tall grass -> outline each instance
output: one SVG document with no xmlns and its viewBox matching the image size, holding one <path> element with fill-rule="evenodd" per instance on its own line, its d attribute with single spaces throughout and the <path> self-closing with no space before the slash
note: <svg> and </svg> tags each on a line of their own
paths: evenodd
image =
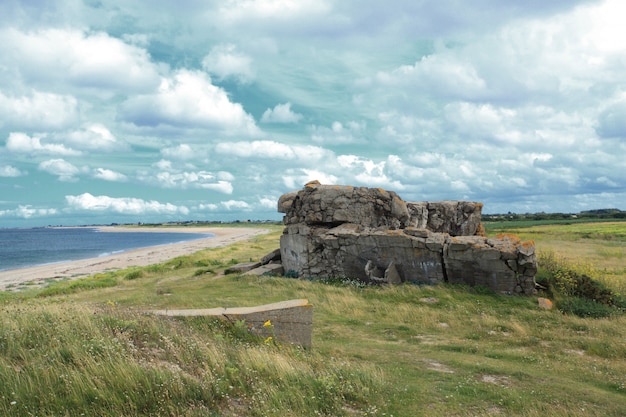
<svg viewBox="0 0 626 417">
<path fill-rule="evenodd" d="M 82 304 L 64 304 L 32 303 L 27 306 L 4 306 L 1 312 L 0 336 L 0 415 L 69 415 L 180 416 L 233 415 L 267 416 L 278 415 L 341 415 L 343 407 L 361 407 L 381 389 L 377 370 L 368 364 L 354 364 L 347 361 L 328 361 L 320 355 L 288 347 L 278 348 L 238 334 L 226 325 L 211 319 L 195 319 L 191 322 L 158 318 L 120 309 L 111 305 L 98 309 Z"/>
</svg>

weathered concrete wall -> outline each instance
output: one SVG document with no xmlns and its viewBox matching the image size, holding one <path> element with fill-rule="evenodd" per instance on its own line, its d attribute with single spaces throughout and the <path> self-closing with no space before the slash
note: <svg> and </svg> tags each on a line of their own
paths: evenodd
<svg viewBox="0 0 626 417">
<path fill-rule="evenodd" d="M 279 212 L 285 213 L 285 224 L 297 224 L 302 223 L 311 225 L 320 224 L 333 224 L 352 223 L 372 227 L 382 227 L 395 229 L 407 226 L 409 221 L 409 213 L 406 203 L 394 192 L 389 192 L 379 188 L 375 188 L 329 185 L 322 185 L 317 182 L 313 182 L 306 185 L 303 190 L 283 195 L 279 200 Z"/>
<path fill-rule="evenodd" d="M 208 316 L 217 317 L 232 322 L 244 320 L 249 330 L 253 333 L 263 337 L 274 337 L 278 342 L 294 344 L 305 347 L 312 347 L 313 306 L 305 299 L 299 299 L 252 307 L 197 309 L 171 310 L 155 310 L 150 312 L 159 315 L 184 317 L 189 316 Z M 269 320 L 271 324 L 270 326 L 263 326 Z"/>
<path fill-rule="evenodd" d="M 284 221 L 286 225 L 280 244 L 282 264 L 285 271 L 303 277 L 345 277 L 371 282 L 399 283 L 403 282 L 432 283 L 448 282 L 487 286 L 497 292 L 531 294 L 535 285 L 536 261 L 533 242 L 522 242 L 516 237 L 509 235 L 489 239 L 480 235 L 483 229 L 480 223 L 481 203 L 453 201 L 414 203 L 405 203 L 395 193 L 361 187 L 331 186 L 309 183 L 300 191 L 287 194 L 279 199 L 279 211 L 286 213 Z M 350 196 L 358 200 L 352 205 Z"/>
<path fill-rule="evenodd" d="M 323 185 L 315 181 L 305 185 L 304 189 L 285 194 L 278 200 L 278 211 L 285 214 L 283 221 L 285 225 L 293 225 L 297 224 L 334 226 L 346 223 L 355 224 L 371 228 L 400 229 L 411 227 L 427 229 L 433 232 L 447 233 L 453 236 L 468 236 L 480 234 L 482 203 L 463 201 L 405 202 L 394 192 L 376 188 L 330 185 Z"/>
</svg>

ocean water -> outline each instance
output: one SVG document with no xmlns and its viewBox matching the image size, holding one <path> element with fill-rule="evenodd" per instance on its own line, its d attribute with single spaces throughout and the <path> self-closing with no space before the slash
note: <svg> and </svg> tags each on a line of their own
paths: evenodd
<svg viewBox="0 0 626 417">
<path fill-rule="evenodd" d="M 60 262 L 77 260 L 108 255 L 134 249 L 194 240 L 214 236 L 210 234 L 156 232 L 102 232 L 95 228 L 39 228 L 25 229 L 21 228 L 5 229 L 0 229 L 0 271 Z"/>
</svg>

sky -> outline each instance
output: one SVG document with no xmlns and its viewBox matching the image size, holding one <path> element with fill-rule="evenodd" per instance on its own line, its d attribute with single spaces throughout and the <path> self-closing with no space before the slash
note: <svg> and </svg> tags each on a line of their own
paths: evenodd
<svg viewBox="0 0 626 417">
<path fill-rule="evenodd" d="M 619 0 L 553 0 L 549 1 L 453 0 L 166 0 L 3 0 L 0 4 L 0 227 L 182 221 L 279 220 L 277 198 L 315 179 L 325 184 L 379 187 L 397 192 L 405 201 L 467 200 L 484 202 L 483 213 L 576 212 L 601 208 L 626 208 L 626 2 Z"/>
</svg>

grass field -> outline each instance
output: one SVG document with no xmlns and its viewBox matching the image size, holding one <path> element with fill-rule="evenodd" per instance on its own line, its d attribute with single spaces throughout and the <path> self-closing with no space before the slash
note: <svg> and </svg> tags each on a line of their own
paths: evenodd
<svg viewBox="0 0 626 417">
<path fill-rule="evenodd" d="M 572 223 L 553 225 L 533 225 L 512 229 L 517 234 L 524 240 L 534 240 L 539 251 L 545 253 L 549 252 L 553 253 L 590 274 L 595 278 L 622 294 L 626 294 L 626 221 L 620 222 L 610 222 L 580 223 Z M 489 234 L 495 234 L 510 231 L 506 224 L 487 224 L 487 230 Z"/>
<path fill-rule="evenodd" d="M 587 319 L 538 308 L 536 297 L 500 296 L 481 289 L 453 286 L 421 286 L 365 287 L 349 282 L 332 285 L 286 278 L 219 275 L 230 264 L 259 258 L 278 246 L 281 227 L 275 226 L 270 234 L 230 246 L 206 250 L 159 265 L 103 274 L 84 280 L 56 284 L 47 288 L 0 295 L 0 416 L 72 416 L 76 415 L 129 416 L 618 416 L 626 416 L 626 315 L 599 319 Z M 141 311 L 158 308 L 196 308 L 248 306 L 305 297 L 314 305 L 313 349 L 307 350 L 265 343 L 248 335 L 242 326 L 231 326 L 208 318 L 174 319 L 144 315 Z M 601 223 L 518 228 L 513 231 L 526 239 L 534 239 L 540 252 L 549 252 L 588 269 L 618 290 L 624 288 L 623 252 L 626 245 L 626 223 Z M 490 235 L 511 230 L 491 228 Z"/>
</svg>

